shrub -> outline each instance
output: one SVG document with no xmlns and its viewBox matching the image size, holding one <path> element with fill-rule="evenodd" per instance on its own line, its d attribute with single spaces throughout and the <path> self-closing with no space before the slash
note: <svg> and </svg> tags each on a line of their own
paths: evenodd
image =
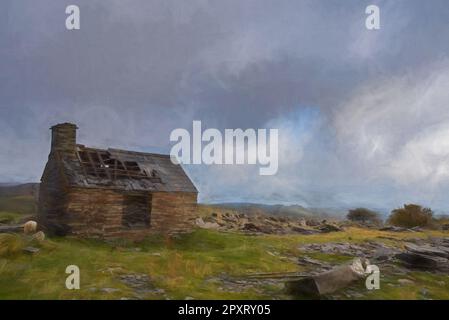
<svg viewBox="0 0 449 320">
<path fill-rule="evenodd" d="M 423 208 L 422 206 L 414 204 L 405 204 L 403 208 L 393 209 L 387 223 L 395 226 L 402 227 L 410 228 L 419 226 L 420 227 L 425 227 L 433 225 L 433 211 L 429 208 Z"/>
<path fill-rule="evenodd" d="M 370 224 L 379 225 L 382 223 L 379 213 L 376 212 L 365 208 L 357 208 L 348 211 L 347 218 L 348 220 L 361 223 L 366 223 Z"/>
</svg>

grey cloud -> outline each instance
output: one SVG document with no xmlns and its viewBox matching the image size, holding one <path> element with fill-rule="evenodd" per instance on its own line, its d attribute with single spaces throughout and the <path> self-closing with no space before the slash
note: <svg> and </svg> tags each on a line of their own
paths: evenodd
<svg viewBox="0 0 449 320">
<path fill-rule="evenodd" d="M 189 172 L 200 186 L 203 199 L 227 200 L 237 198 L 276 202 L 297 202 L 313 205 L 344 205 L 362 198 L 366 204 L 381 201 L 387 206 L 399 200 L 406 191 L 380 169 L 370 167 L 371 188 L 364 187 L 366 163 L 356 157 L 349 157 L 347 151 L 357 133 L 345 137 L 334 123 L 343 115 L 351 121 L 354 113 L 366 111 L 354 105 L 363 89 L 409 75 L 419 77 L 418 70 L 433 69 L 434 64 L 446 59 L 449 51 L 448 8 L 445 0 L 421 1 L 284 1 L 264 0 L 196 1 L 154 0 L 112 1 L 76 0 L 81 9 L 81 31 L 69 32 L 64 29 L 65 7 L 74 1 L 26 0 L 2 1 L 0 23 L 0 179 L 6 181 L 38 180 L 46 159 L 49 143 L 48 127 L 56 122 L 73 121 L 80 126 L 79 142 L 103 147 L 111 146 L 150 151 L 169 151 L 169 132 L 176 127 L 190 128 L 193 119 L 202 120 L 206 127 L 229 128 L 263 127 L 274 123 L 284 128 L 288 119 L 310 108 L 318 111 L 320 125 L 300 134 L 311 134 L 310 142 L 290 138 L 294 150 L 302 150 L 304 156 L 280 169 L 280 176 L 260 182 L 251 168 L 237 169 L 238 180 L 226 179 L 230 172 L 223 168 L 189 168 Z M 373 2 L 381 7 L 382 29 L 373 33 L 364 28 L 365 7 Z M 393 125 L 385 125 L 380 129 L 394 139 L 406 136 Z M 384 110 L 394 115 L 403 111 L 395 105 L 408 99 L 400 96 Z M 395 199 L 381 200 L 387 194 L 396 194 Z M 371 112 L 359 116 L 367 121 Z M 419 199 L 423 191 L 413 194 Z M 436 198 L 440 192 L 438 188 L 433 194 Z"/>
</svg>

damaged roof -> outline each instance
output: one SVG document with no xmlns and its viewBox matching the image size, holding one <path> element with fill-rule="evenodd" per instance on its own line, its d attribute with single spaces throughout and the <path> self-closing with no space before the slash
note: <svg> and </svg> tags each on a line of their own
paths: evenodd
<svg viewBox="0 0 449 320">
<path fill-rule="evenodd" d="M 77 145 L 76 150 L 76 157 L 64 155 L 63 153 L 57 154 L 63 166 L 63 172 L 69 185 L 78 187 L 116 189 L 120 190 L 131 191 L 192 192 L 197 193 L 198 191 L 181 166 L 172 163 L 169 155 L 138 152 L 115 149 L 103 149 L 89 148 L 82 145 Z"/>
</svg>

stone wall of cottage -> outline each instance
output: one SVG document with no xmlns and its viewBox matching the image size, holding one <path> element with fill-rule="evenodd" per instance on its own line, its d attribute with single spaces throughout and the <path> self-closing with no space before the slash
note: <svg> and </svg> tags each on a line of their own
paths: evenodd
<svg viewBox="0 0 449 320">
<path fill-rule="evenodd" d="M 119 191 L 98 189 L 75 188 L 68 193 L 66 215 L 65 223 L 69 226 L 71 234 L 85 237 L 96 238 L 117 238 L 140 239 L 151 233 L 164 233 L 168 234 L 188 231 L 192 229 L 197 213 L 197 193 L 163 192 L 151 193 L 151 202 L 150 223 L 149 227 L 145 227 L 131 228 L 123 226 L 122 220 L 123 216 L 123 206 L 125 194 Z"/>
</svg>

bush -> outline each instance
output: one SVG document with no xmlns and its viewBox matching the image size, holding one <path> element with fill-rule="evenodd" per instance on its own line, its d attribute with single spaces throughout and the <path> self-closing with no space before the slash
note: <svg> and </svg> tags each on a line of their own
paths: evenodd
<svg viewBox="0 0 449 320">
<path fill-rule="evenodd" d="M 358 208 L 354 209 L 348 211 L 347 218 L 348 220 L 361 223 L 366 223 L 370 224 L 379 225 L 382 223 L 379 213 L 376 212 L 365 208 Z"/>
<path fill-rule="evenodd" d="M 408 228 L 419 227 L 427 227 L 433 225 L 433 211 L 429 208 L 423 208 L 422 206 L 414 204 L 405 204 L 403 208 L 393 209 L 387 223 L 395 226 Z"/>
</svg>

